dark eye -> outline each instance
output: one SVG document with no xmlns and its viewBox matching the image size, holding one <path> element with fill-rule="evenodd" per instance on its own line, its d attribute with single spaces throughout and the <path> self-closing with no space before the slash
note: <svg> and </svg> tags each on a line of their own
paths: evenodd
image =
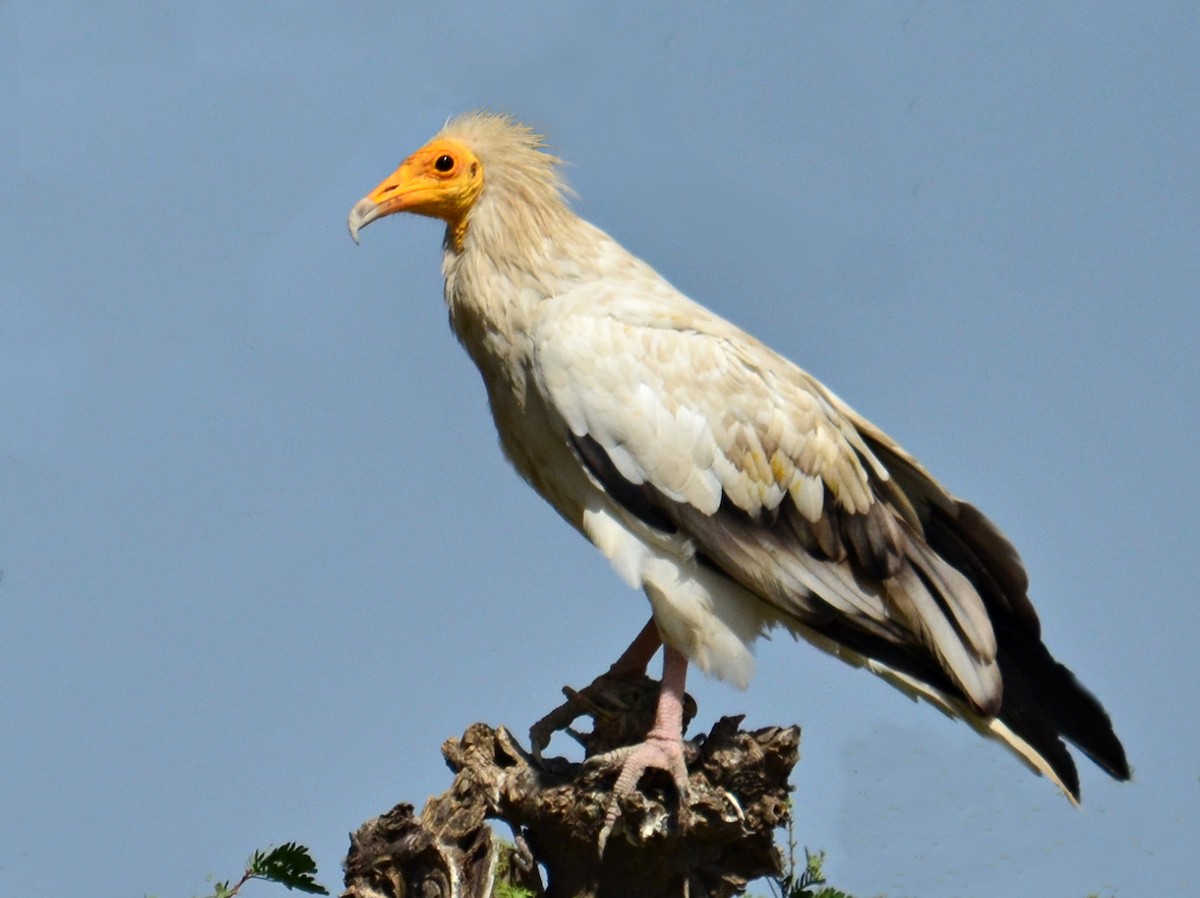
<svg viewBox="0 0 1200 898">
<path fill-rule="evenodd" d="M 449 155 L 441 155 L 435 160 L 434 165 L 435 170 L 439 172 L 446 173 L 452 170 L 455 165 L 455 161 L 453 157 Z"/>
</svg>

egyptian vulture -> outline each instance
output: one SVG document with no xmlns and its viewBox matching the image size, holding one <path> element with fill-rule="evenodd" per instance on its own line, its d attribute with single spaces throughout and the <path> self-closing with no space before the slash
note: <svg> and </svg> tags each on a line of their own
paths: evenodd
<svg viewBox="0 0 1200 898">
<path fill-rule="evenodd" d="M 1124 751 L 1102 706 L 1044 646 L 1020 556 L 998 529 L 974 507 L 951 496 L 915 459 L 813 377 L 750 335 L 684 296 L 654 270 L 570 209 L 556 159 L 536 132 L 503 114 L 475 111 L 455 118 L 352 209 L 348 223 L 353 238 L 370 222 L 402 210 L 444 220 L 443 267 L 451 327 L 482 375 L 503 450 L 522 478 L 606 556 L 623 579 L 649 597 L 653 619 L 613 669 L 642 671 L 661 643 L 665 652 L 655 727 L 625 755 L 616 790 L 630 791 L 647 768 L 662 768 L 685 786 L 680 709 L 688 664 L 744 688 L 754 674 L 753 643 L 764 632 L 780 626 L 842 660 L 868 669 L 998 739 L 1077 802 L 1080 784 L 1065 738 L 1117 780 L 1130 778 Z"/>
</svg>

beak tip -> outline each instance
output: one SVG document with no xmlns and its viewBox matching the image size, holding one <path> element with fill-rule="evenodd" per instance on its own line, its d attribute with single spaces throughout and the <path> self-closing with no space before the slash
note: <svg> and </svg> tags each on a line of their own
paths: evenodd
<svg viewBox="0 0 1200 898">
<path fill-rule="evenodd" d="M 362 228 L 382 215 L 381 207 L 367 197 L 355 204 L 347 219 L 347 226 L 351 237 L 357 246 L 360 242 L 359 233 Z"/>
</svg>

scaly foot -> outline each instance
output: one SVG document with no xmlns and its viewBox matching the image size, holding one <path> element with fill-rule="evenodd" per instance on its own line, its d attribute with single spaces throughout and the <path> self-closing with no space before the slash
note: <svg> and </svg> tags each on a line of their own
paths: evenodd
<svg viewBox="0 0 1200 898">
<path fill-rule="evenodd" d="M 643 742 L 600 755 L 598 760 L 621 761 L 622 767 L 615 784 L 599 837 L 599 852 L 603 855 L 607 840 L 620 814 L 619 797 L 634 792 L 642 775 L 649 769 L 661 769 L 670 774 L 678 792 L 680 808 L 685 804 L 688 780 L 682 737 L 684 689 L 686 677 L 687 659 L 677 650 L 665 645 L 663 675 L 657 705 L 654 725 Z"/>
<path fill-rule="evenodd" d="M 588 763 L 621 763 L 621 769 L 613 788 L 605 816 L 605 821 L 598 838 L 599 853 L 603 855 L 609 837 L 620 815 L 620 797 L 635 792 L 642 776 L 647 770 L 654 769 L 663 770 L 671 776 L 678 794 L 678 806 L 683 807 L 686 802 L 688 779 L 683 742 L 680 734 L 673 735 L 661 732 L 657 728 L 649 733 L 643 742 L 611 751 L 593 758 Z"/>
</svg>

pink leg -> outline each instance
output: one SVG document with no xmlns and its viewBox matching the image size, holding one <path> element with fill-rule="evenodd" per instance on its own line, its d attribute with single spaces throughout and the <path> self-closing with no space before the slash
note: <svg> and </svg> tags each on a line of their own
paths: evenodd
<svg viewBox="0 0 1200 898">
<path fill-rule="evenodd" d="M 605 676 L 632 677 L 645 674 L 649 662 L 662 644 L 661 637 L 652 617 L 631 644 L 608 670 Z"/>
<path fill-rule="evenodd" d="M 533 755 L 540 759 L 542 750 L 548 746 L 554 734 L 565 731 L 587 746 L 583 739 L 570 728 L 577 717 L 604 715 L 610 708 L 616 717 L 624 718 L 631 707 L 620 698 L 625 683 L 637 683 L 645 676 L 648 663 L 662 644 L 661 637 L 652 618 L 628 647 L 606 672 L 581 691 L 564 689 L 569 700 L 546 715 L 531 727 L 530 734 Z M 631 724 L 645 717 L 629 715 Z M 607 744 L 619 744 L 628 740 L 621 739 Z"/>
<path fill-rule="evenodd" d="M 618 796 L 633 792 L 645 771 L 652 768 L 664 770 L 671 775 L 681 798 L 686 794 L 688 777 L 684 756 L 682 736 L 683 706 L 687 667 L 686 656 L 669 646 L 665 646 L 663 674 L 654 725 L 642 743 L 609 753 L 604 757 L 622 760 L 621 771 L 613 788 L 613 798 L 607 810 L 605 822 L 599 840 L 601 853 L 619 814 Z"/>
</svg>

